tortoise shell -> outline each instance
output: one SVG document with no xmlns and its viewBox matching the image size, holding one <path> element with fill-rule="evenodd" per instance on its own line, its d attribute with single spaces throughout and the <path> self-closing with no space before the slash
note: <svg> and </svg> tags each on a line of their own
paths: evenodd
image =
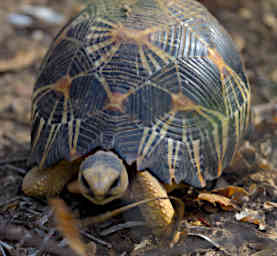
<svg viewBox="0 0 277 256">
<path fill-rule="evenodd" d="M 147 169 L 162 182 L 169 184 L 182 181 L 197 187 L 204 187 L 207 181 L 219 177 L 224 169 L 231 161 L 249 124 L 250 108 L 250 89 L 239 54 L 229 36 L 218 22 L 199 2 L 192 0 L 96 0 L 65 26 L 54 40 L 43 62 L 34 88 L 32 102 L 31 164 L 36 164 L 43 168 L 53 165 L 64 159 L 72 161 L 98 149 L 113 150 L 128 164 L 135 162 L 138 170 Z"/>
</svg>

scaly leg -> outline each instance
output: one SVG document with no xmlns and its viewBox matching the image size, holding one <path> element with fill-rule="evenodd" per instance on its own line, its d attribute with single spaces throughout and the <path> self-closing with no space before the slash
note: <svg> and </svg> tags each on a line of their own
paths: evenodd
<svg viewBox="0 0 277 256">
<path fill-rule="evenodd" d="M 175 211 L 169 199 L 157 199 L 159 200 L 154 200 L 140 206 L 140 209 L 148 225 L 153 228 L 153 233 L 159 236 L 170 236 L 171 232 L 172 224 Z M 165 189 L 158 180 L 147 171 L 137 172 L 137 176 L 132 188 L 132 191 L 134 195 L 134 199 L 137 201 L 145 199 L 164 198 L 168 197 L 167 193 Z"/>
<path fill-rule="evenodd" d="M 37 167 L 32 168 L 26 175 L 23 180 L 22 189 L 26 195 L 37 197 L 43 196 L 50 197 L 55 195 L 61 192 L 64 187 L 74 176 L 78 174 L 79 168 L 79 163 L 62 161 L 58 164 L 50 168 L 40 169 Z"/>
</svg>

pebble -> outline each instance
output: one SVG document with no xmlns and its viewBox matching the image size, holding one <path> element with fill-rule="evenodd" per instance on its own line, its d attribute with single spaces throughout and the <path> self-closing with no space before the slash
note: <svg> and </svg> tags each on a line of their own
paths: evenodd
<svg viewBox="0 0 277 256">
<path fill-rule="evenodd" d="M 41 6 L 24 5 L 22 9 L 22 10 L 24 13 L 34 17 L 43 21 L 50 24 L 60 24 L 64 22 L 65 20 L 65 16 L 49 8 Z"/>
<path fill-rule="evenodd" d="M 239 13 L 239 15 L 245 19 L 249 20 L 253 18 L 253 14 L 250 9 L 244 8 L 240 8 Z"/>
<path fill-rule="evenodd" d="M 22 14 L 14 13 L 10 13 L 12 14 L 9 14 L 7 18 L 9 23 L 16 26 L 21 27 L 27 27 L 31 25 L 32 25 L 33 21 L 34 20 L 30 17 L 26 15 Z"/>
</svg>

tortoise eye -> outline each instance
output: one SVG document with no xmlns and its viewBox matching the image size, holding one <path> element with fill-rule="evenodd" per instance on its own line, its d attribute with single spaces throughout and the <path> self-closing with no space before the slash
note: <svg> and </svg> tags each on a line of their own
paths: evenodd
<svg viewBox="0 0 277 256">
<path fill-rule="evenodd" d="M 116 178 L 110 187 L 111 190 L 118 186 L 120 181 L 120 180 L 118 177 L 117 180 Z"/>
<path fill-rule="evenodd" d="M 89 184 L 83 175 L 81 175 L 81 182 L 84 187 L 88 190 L 90 191 L 91 189 Z"/>
</svg>

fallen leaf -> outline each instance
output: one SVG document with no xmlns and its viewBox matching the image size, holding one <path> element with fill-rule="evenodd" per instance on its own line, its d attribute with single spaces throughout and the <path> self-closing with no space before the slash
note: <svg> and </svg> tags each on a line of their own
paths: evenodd
<svg viewBox="0 0 277 256">
<path fill-rule="evenodd" d="M 264 202 L 264 208 L 267 209 L 272 210 L 270 209 L 277 208 L 277 203 L 269 201 L 265 201 L 267 202 Z"/>
<path fill-rule="evenodd" d="M 265 222 L 265 218 L 264 214 L 257 211 L 256 211 L 249 209 L 245 208 L 247 209 L 245 209 L 239 213 L 236 213 L 235 216 L 236 220 L 243 222 L 252 223 L 258 225 L 260 231 L 261 230 L 265 230 L 266 227 Z"/>
<path fill-rule="evenodd" d="M 256 193 L 257 189 L 257 185 L 254 183 L 250 185 L 249 190 L 249 194 L 252 195 L 255 193 Z"/>
<path fill-rule="evenodd" d="M 193 220 L 189 222 L 191 225 L 196 226 L 202 226 L 211 227 L 211 225 L 205 218 L 198 216 L 194 214 L 193 216 Z"/>
<path fill-rule="evenodd" d="M 243 196 L 247 196 L 249 194 L 246 190 L 241 187 L 235 186 L 226 186 L 228 187 L 220 188 L 212 190 L 212 193 L 215 193 L 231 199 L 235 199 L 235 200 L 239 199 Z"/>
<path fill-rule="evenodd" d="M 200 193 L 197 199 L 199 200 L 206 201 L 216 206 L 216 202 L 217 203 L 225 210 L 232 210 L 238 208 L 232 203 L 231 199 L 228 198 L 224 196 L 211 193 Z"/>
</svg>

